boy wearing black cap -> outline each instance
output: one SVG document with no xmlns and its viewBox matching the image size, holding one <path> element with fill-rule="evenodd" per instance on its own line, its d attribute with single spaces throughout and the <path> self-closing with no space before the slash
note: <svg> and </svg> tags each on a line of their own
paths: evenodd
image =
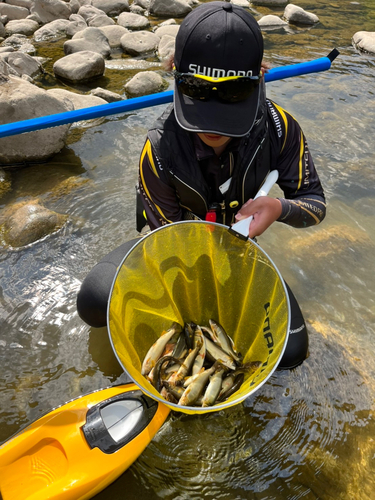
<svg viewBox="0 0 375 500">
<path fill-rule="evenodd" d="M 297 122 L 288 113 L 265 97 L 262 63 L 263 53 L 263 38 L 258 24 L 248 11 L 231 3 L 215 1 L 196 7 L 182 22 L 176 40 L 174 63 L 175 92 L 173 106 L 169 107 L 149 131 L 140 159 L 139 178 L 140 196 L 151 230 L 169 223 L 193 219 L 216 221 L 229 226 L 242 217 L 254 216 L 249 229 L 250 238 L 259 235 L 277 220 L 296 227 L 307 227 L 321 222 L 325 215 L 325 201 L 324 194 L 303 134 Z M 81 287 L 77 303 L 79 314 L 90 326 L 104 326 L 106 322 L 106 308 L 111 286 L 117 267 L 134 244 L 134 240 L 124 244 L 104 258 L 90 273 Z M 308 339 L 305 324 L 298 305 L 288 286 L 291 307 L 291 329 L 286 350 L 279 368 L 293 368 L 302 362 L 307 355 Z M 261 197 L 252 201 L 270 170 L 279 171 L 278 183 L 286 198 Z"/>
</svg>

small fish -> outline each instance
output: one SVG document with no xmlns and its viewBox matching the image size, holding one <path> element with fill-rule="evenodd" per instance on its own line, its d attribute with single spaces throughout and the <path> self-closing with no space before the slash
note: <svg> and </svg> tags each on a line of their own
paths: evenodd
<svg viewBox="0 0 375 500">
<path fill-rule="evenodd" d="M 183 362 L 178 371 L 171 375 L 171 377 L 167 381 L 173 385 L 179 385 L 183 380 L 190 372 L 194 361 L 201 347 L 200 345 L 197 345 L 188 355 Z"/>
<path fill-rule="evenodd" d="M 161 387 L 161 374 L 162 368 L 164 363 L 172 361 L 176 362 L 174 363 L 182 364 L 182 362 L 170 355 L 169 355 L 161 357 L 158 361 L 157 361 L 153 370 L 153 376 L 152 383 L 157 390 L 160 391 Z"/>
<path fill-rule="evenodd" d="M 170 329 L 169 329 L 159 337 L 159 338 L 151 347 L 147 353 L 144 359 L 141 370 L 141 375 L 148 375 L 162 354 L 166 345 L 177 331 L 181 331 L 181 326 L 177 323 L 173 323 Z"/>
<path fill-rule="evenodd" d="M 244 373 L 240 373 L 235 376 L 235 378 L 233 384 L 226 392 L 222 394 L 220 392 L 218 399 L 219 402 L 222 402 L 229 398 L 230 396 L 239 390 L 243 383 L 244 379 Z"/>
<path fill-rule="evenodd" d="M 194 332 L 197 325 L 195 323 L 189 322 L 191 323 L 185 323 L 184 328 L 184 333 L 185 337 L 186 345 L 188 349 L 192 349 L 194 346 Z"/>
<path fill-rule="evenodd" d="M 191 383 L 185 390 L 178 403 L 178 405 L 185 406 L 190 406 L 196 402 L 196 401 L 202 393 L 210 377 L 216 369 L 215 365 L 210 368 L 210 369 L 206 370 L 199 375 L 194 382 Z"/>
<path fill-rule="evenodd" d="M 194 346 L 199 345 L 201 346 L 195 359 L 192 368 L 192 375 L 199 373 L 204 364 L 205 358 L 206 349 L 205 344 L 205 339 L 202 331 L 200 327 L 200 326 L 197 325 L 194 334 Z"/>
<path fill-rule="evenodd" d="M 184 392 L 184 391 L 183 387 L 177 386 L 171 384 L 167 381 L 163 381 L 163 389 L 164 389 L 176 399 L 176 403 L 177 403 L 179 399 L 180 399 Z"/>
<path fill-rule="evenodd" d="M 213 342 L 210 339 L 206 338 L 205 341 L 206 349 L 210 356 L 214 359 L 219 361 L 228 368 L 232 370 L 236 370 L 237 366 L 232 357 L 226 353 Z"/>
<path fill-rule="evenodd" d="M 225 331 L 223 327 L 217 322 L 210 318 L 209 322 L 211 330 L 213 334 L 213 341 L 237 362 L 241 362 L 241 356 L 237 353 L 234 350 L 232 341 Z"/>
<path fill-rule="evenodd" d="M 184 380 L 183 386 L 186 388 L 191 383 L 198 377 L 200 373 L 202 373 L 205 369 L 203 366 L 200 371 L 197 373 L 188 377 Z"/>
<path fill-rule="evenodd" d="M 203 397 L 202 403 L 202 407 L 212 406 L 215 402 L 219 394 L 222 385 L 222 381 L 225 370 L 223 369 L 219 369 L 210 377 L 210 381 L 207 387 Z"/>
</svg>

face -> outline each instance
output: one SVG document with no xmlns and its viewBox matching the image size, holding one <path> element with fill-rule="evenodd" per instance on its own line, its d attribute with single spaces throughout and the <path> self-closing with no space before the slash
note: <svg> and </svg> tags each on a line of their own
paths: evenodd
<svg viewBox="0 0 375 500">
<path fill-rule="evenodd" d="M 231 137 L 224 136 L 215 134 L 205 133 L 198 133 L 199 138 L 207 145 L 213 147 L 213 148 L 222 147 L 226 145 L 231 139 Z"/>
</svg>

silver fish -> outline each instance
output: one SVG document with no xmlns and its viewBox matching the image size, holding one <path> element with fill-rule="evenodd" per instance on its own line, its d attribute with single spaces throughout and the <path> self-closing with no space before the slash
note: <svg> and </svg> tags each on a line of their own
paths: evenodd
<svg viewBox="0 0 375 500">
<path fill-rule="evenodd" d="M 199 325 L 197 325 L 194 334 L 194 346 L 199 345 L 201 345 L 200 349 L 194 361 L 192 368 L 192 375 L 199 373 L 204 363 L 206 350 L 205 343 L 205 339 L 202 331 Z"/>
<path fill-rule="evenodd" d="M 197 345 L 188 355 L 178 370 L 178 371 L 171 375 L 171 376 L 168 380 L 168 382 L 174 385 L 179 385 L 183 380 L 190 372 L 194 361 L 201 347 L 200 345 Z"/>
<path fill-rule="evenodd" d="M 194 382 L 191 383 L 185 390 L 178 403 L 178 405 L 185 406 L 190 406 L 196 402 L 196 401 L 202 393 L 209 379 L 210 375 L 212 375 L 216 369 L 215 365 L 210 368 L 211 369 L 206 370 L 199 375 Z"/>
<path fill-rule="evenodd" d="M 235 370 L 237 366 L 232 357 L 226 353 L 213 342 L 210 339 L 206 338 L 205 340 L 206 348 L 207 352 L 211 355 L 212 358 L 219 361 L 228 368 L 232 370 Z"/>
<path fill-rule="evenodd" d="M 222 349 L 236 361 L 239 362 L 241 361 L 241 357 L 234 350 L 232 341 L 227 334 L 224 329 L 219 323 L 212 319 L 210 319 L 209 322 L 211 330 L 213 334 L 213 341 L 219 345 Z"/>
<path fill-rule="evenodd" d="M 147 353 L 144 359 L 141 369 L 141 374 L 145 376 L 149 374 L 152 369 L 155 365 L 157 361 L 162 355 L 166 345 L 176 332 L 181 331 L 182 327 L 177 323 L 173 323 L 173 325 L 166 332 L 161 335 L 158 339 L 151 347 Z"/>
</svg>

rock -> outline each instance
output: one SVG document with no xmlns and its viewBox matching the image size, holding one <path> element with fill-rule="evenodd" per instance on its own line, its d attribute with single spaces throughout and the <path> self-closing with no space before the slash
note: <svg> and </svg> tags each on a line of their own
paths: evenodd
<svg viewBox="0 0 375 500">
<path fill-rule="evenodd" d="M 145 15 L 146 11 L 146 10 L 139 6 L 132 3 L 130 7 L 130 12 L 136 14 L 141 15 Z"/>
<path fill-rule="evenodd" d="M 184 0 L 151 0 L 149 6 L 149 10 L 150 14 L 159 17 L 185 17 L 188 13 L 192 11 L 192 7 Z"/>
<path fill-rule="evenodd" d="M 17 51 L 7 54 L 5 58 L 6 62 L 16 71 L 19 76 L 27 75 L 33 78 L 36 76 L 41 74 L 43 70 L 41 64 L 36 60 L 32 57 L 27 54 L 22 53 Z"/>
<path fill-rule="evenodd" d="M 135 97 L 155 93 L 161 91 L 165 85 L 163 80 L 161 76 L 157 73 L 152 71 L 145 71 L 136 74 L 125 86 L 125 90 L 130 96 Z"/>
<path fill-rule="evenodd" d="M 80 31 L 74 35 L 72 39 L 65 42 L 63 46 L 66 55 L 77 53 L 75 52 L 88 51 L 95 52 L 99 54 L 104 58 L 110 57 L 111 52 L 111 48 L 106 37 L 102 31 L 99 28 L 89 27 L 84 30 Z"/>
<path fill-rule="evenodd" d="M 18 78 L 10 76 L 0 86 L 0 124 L 10 123 L 72 110 L 72 106 L 68 104 L 63 105 L 46 91 L 32 84 L 25 82 Z M 5 164 L 46 159 L 58 152 L 64 147 L 70 125 L 68 124 L 19 135 L 0 138 L 0 163 Z"/>
<path fill-rule="evenodd" d="M 29 10 L 23 7 L 21 7 L 10 5 L 6 3 L 0 3 L 0 13 L 1 17 L 3 15 L 7 16 L 8 20 L 8 21 L 13 20 L 15 20 L 26 19 L 30 12 Z"/>
<path fill-rule="evenodd" d="M 117 23 L 118 25 L 131 30 L 141 30 L 149 27 L 150 23 L 147 17 L 140 15 L 128 12 L 120 14 L 118 18 Z"/>
<path fill-rule="evenodd" d="M 129 11 L 129 4 L 128 0 L 92 0 L 92 5 L 102 11 L 106 14 L 110 16 L 116 16 L 124 12 Z"/>
<path fill-rule="evenodd" d="M 115 25 L 115 21 L 107 15 L 103 14 L 104 15 L 98 15 L 93 17 L 88 20 L 88 26 L 100 28 L 101 27 L 111 25 Z"/>
<path fill-rule="evenodd" d="M 281 26 L 288 25 L 288 23 L 279 17 L 274 15 L 268 15 L 264 16 L 260 19 L 258 21 L 259 26 L 264 27 L 277 27 Z"/>
<path fill-rule="evenodd" d="M 95 88 L 97 89 L 93 89 L 89 92 L 94 96 L 98 97 L 108 102 L 116 102 L 120 101 L 124 99 L 121 95 L 118 94 L 99 87 Z"/>
<path fill-rule="evenodd" d="M 159 58 L 162 62 L 168 59 L 174 55 L 175 51 L 175 42 L 176 38 L 173 36 L 168 35 L 164 35 L 161 39 L 157 50 Z"/>
<path fill-rule="evenodd" d="M 312 25 L 319 22 L 319 17 L 314 14 L 306 11 L 302 8 L 298 6 L 293 4 L 289 4 L 285 9 L 284 14 L 284 18 L 290 23 L 302 24 L 307 25 Z"/>
<path fill-rule="evenodd" d="M 89 95 L 79 94 L 75 92 L 71 92 L 64 89 L 51 89 L 47 91 L 49 95 L 51 95 L 62 102 L 63 102 L 67 99 L 72 103 L 74 110 L 87 108 L 104 104 L 106 104 L 107 101 L 97 96 Z"/>
<path fill-rule="evenodd" d="M 125 52 L 131 55 L 135 56 L 144 55 L 155 51 L 160 41 L 159 37 L 153 33 L 146 31 L 138 31 L 140 32 L 128 33 L 122 36 L 120 42 L 122 47 Z"/>
<path fill-rule="evenodd" d="M 56 76 L 60 77 L 72 82 L 81 82 L 90 80 L 103 75 L 105 71 L 105 65 L 104 58 L 99 53 L 90 51 L 81 51 L 64 57 L 56 61 L 53 66 L 53 69 Z"/>
<path fill-rule="evenodd" d="M 68 219 L 67 215 L 57 213 L 46 208 L 34 201 L 35 202 L 29 202 L 16 209 L 12 215 L 6 221 L 4 227 L 4 238 L 7 244 L 13 247 L 21 247 L 33 243 L 50 234 L 60 229 Z"/>
<path fill-rule="evenodd" d="M 35 13 L 40 19 L 43 24 L 59 19 L 68 19 L 72 13 L 70 6 L 65 2 L 61 0 L 34 0 L 34 4 L 30 11 L 31 13 Z"/>
<path fill-rule="evenodd" d="M 255 6 L 275 7 L 285 7 L 289 2 L 289 0 L 251 0 L 251 4 Z"/>
<path fill-rule="evenodd" d="M 116 25 L 112 26 L 104 26 L 100 28 L 99 28 L 104 34 L 107 38 L 109 44 L 111 48 L 112 49 L 121 47 L 121 42 L 120 44 L 121 37 L 125 34 L 129 32 L 126 28 L 125 28 L 121 26 Z"/>
<path fill-rule="evenodd" d="M 30 36 L 34 34 L 35 31 L 39 29 L 39 24 L 33 20 L 27 19 L 23 19 L 21 20 L 13 20 L 8 22 L 5 29 L 7 37 L 14 34 L 22 34 L 26 36 Z"/>
<path fill-rule="evenodd" d="M 87 23 L 90 18 L 91 18 L 98 15 L 102 15 L 103 11 L 91 5 L 84 5 L 79 9 L 78 13 Z"/>
<path fill-rule="evenodd" d="M 37 42 L 60 39 L 66 37 L 68 28 L 72 25 L 71 21 L 64 19 L 59 19 L 47 23 L 43 26 L 34 32 L 34 40 Z"/>
<path fill-rule="evenodd" d="M 77 33 L 87 28 L 88 27 L 86 22 L 83 17 L 77 14 L 72 14 L 69 19 L 70 22 L 66 30 L 66 34 L 67 36 L 72 37 Z"/>
<path fill-rule="evenodd" d="M 134 0 L 132 5 L 136 5 L 140 7 L 144 10 L 149 10 L 150 0 Z"/>
<path fill-rule="evenodd" d="M 30 10 L 33 4 L 32 0 L 6 0 L 7 5 L 8 4 L 26 8 L 29 10 Z"/>
<path fill-rule="evenodd" d="M 6 34 L 6 31 L 4 26 L 2 22 L 0 22 L 0 37 L 1 37 L 5 38 Z"/>
<path fill-rule="evenodd" d="M 4 54 L 0 54 L 0 86 L 2 83 L 2 78 L 11 75 L 19 77 L 19 75 L 17 71 L 8 64 L 6 60 L 8 53 L 2 53 Z M 4 81 L 7 81 L 6 77 Z"/>
<path fill-rule="evenodd" d="M 375 32 L 359 31 L 354 34 L 352 38 L 352 42 L 354 47 L 359 50 L 370 53 L 375 53 Z"/>
<path fill-rule="evenodd" d="M 179 30 L 179 25 L 175 24 L 170 24 L 162 26 L 155 28 L 154 32 L 160 39 L 165 35 L 176 37 Z"/>
</svg>

